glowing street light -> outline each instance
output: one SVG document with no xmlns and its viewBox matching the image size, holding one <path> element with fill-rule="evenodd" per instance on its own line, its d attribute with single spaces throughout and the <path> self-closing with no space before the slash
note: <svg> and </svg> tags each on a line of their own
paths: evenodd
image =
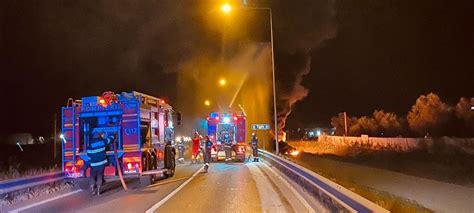
<svg viewBox="0 0 474 213">
<path fill-rule="evenodd" d="M 220 79 L 219 82 L 220 87 L 221 86 L 225 86 L 226 84 L 226 80 L 224 79 Z"/>
<path fill-rule="evenodd" d="M 64 135 L 65 134 L 60 134 L 60 138 L 62 139 L 65 144 L 67 143 L 65 138 Z"/>
<path fill-rule="evenodd" d="M 223 4 L 221 7 L 221 11 L 226 14 L 230 13 L 232 9 L 231 5 L 227 3 Z"/>
<path fill-rule="evenodd" d="M 18 141 L 16 144 L 20 149 L 22 152 L 24 151 L 20 143 Z"/>
<path fill-rule="evenodd" d="M 276 101 L 276 87 L 275 74 L 274 55 L 274 51 L 273 30 L 272 9 L 269 7 L 244 7 L 239 9 L 254 10 L 259 10 L 268 11 L 269 17 L 270 27 L 271 59 L 272 67 L 273 95 L 273 100 L 274 122 L 274 131 L 275 139 L 276 151 L 277 155 L 279 153 L 278 130 L 277 112 Z M 227 3 L 226 3 L 221 6 L 221 11 L 226 14 L 230 13 L 232 9 L 231 5 Z"/>
<path fill-rule="evenodd" d="M 210 106 L 210 101 L 209 100 L 205 100 L 204 105 L 209 106 Z"/>
</svg>

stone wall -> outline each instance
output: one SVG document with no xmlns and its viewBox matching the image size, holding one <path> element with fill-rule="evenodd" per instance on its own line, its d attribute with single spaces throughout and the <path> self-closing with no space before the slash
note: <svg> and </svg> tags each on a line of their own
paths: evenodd
<svg viewBox="0 0 474 213">
<path fill-rule="evenodd" d="M 474 138 L 452 138 L 448 137 L 434 138 L 403 138 L 399 137 L 393 138 L 369 137 L 368 136 L 354 137 L 333 136 L 321 135 L 318 140 L 312 141 L 287 141 L 289 145 L 306 152 L 315 153 L 330 153 L 337 154 L 337 152 L 347 152 L 347 150 L 355 148 L 360 149 L 386 151 L 407 152 L 417 150 L 426 150 L 430 152 L 437 152 L 450 153 L 461 152 L 474 155 Z"/>
</svg>

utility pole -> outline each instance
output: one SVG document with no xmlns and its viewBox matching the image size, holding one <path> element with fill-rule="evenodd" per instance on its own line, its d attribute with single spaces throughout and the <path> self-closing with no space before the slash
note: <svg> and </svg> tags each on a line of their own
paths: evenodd
<svg viewBox="0 0 474 213">
<path fill-rule="evenodd" d="M 343 112 L 344 116 L 344 121 L 345 131 L 345 135 L 343 136 L 347 136 L 348 133 L 346 132 L 348 132 L 347 127 L 347 113 L 345 112 Z"/>
</svg>

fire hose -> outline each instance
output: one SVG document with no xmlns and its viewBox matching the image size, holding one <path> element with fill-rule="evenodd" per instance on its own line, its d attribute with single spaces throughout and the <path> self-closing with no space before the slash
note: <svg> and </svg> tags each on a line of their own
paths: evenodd
<svg viewBox="0 0 474 213">
<path fill-rule="evenodd" d="M 128 188 L 124 180 L 122 173 L 122 169 L 119 162 L 118 155 L 116 140 L 113 140 L 114 151 L 114 155 L 116 164 L 116 168 L 118 171 L 119 177 L 121 181 L 122 186 L 127 193 L 128 189 Z"/>
</svg>

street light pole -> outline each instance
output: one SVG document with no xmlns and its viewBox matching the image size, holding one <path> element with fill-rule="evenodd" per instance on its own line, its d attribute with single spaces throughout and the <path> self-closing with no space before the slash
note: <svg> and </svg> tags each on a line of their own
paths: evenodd
<svg viewBox="0 0 474 213">
<path fill-rule="evenodd" d="M 278 138 L 278 125 L 277 116 L 276 95 L 276 87 L 275 74 L 274 55 L 274 51 L 273 30 L 272 11 L 270 7 L 245 7 L 242 9 L 257 10 L 267 10 L 269 14 L 270 27 L 271 47 L 271 56 L 272 68 L 273 98 L 274 121 L 274 133 L 275 137 L 276 153 L 277 155 L 279 153 Z M 232 9 L 231 5 L 225 4 L 221 7 L 221 10 L 225 13 L 229 13 Z"/>
<path fill-rule="evenodd" d="M 274 119 L 274 129 L 275 143 L 276 149 L 275 151 L 277 155 L 279 153 L 278 138 L 278 126 L 277 115 L 276 94 L 276 86 L 275 75 L 274 54 L 274 48 L 273 29 L 272 12 L 271 8 L 267 7 L 245 7 L 246 9 L 263 10 L 267 10 L 269 14 L 270 26 L 270 32 L 271 48 L 271 52 L 272 72 L 273 101 Z"/>
<path fill-rule="evenodd" d="M 275 136 L 276 154 L 280 153 L 279 152 L 278 139 L 278 125 L 277 116 L 276 97 L 275 71 L 274 60 L 274 50 L 273 33 L 272 12 L 271 8 L 268 8 L 269 12 L 270 20 L 271 40 L 271 48 L 272 66 L 272 70 L 273 90 L 273 95 L 274 115 L 274 130 Z"/>
<path fill-rule="evenodd" d="M 348 136 L 347 123 L 347 114 L 344 110 L 343 115 L 344 113 L 344 124 L 345 132 L 344 136 Z"/>
</svg>

